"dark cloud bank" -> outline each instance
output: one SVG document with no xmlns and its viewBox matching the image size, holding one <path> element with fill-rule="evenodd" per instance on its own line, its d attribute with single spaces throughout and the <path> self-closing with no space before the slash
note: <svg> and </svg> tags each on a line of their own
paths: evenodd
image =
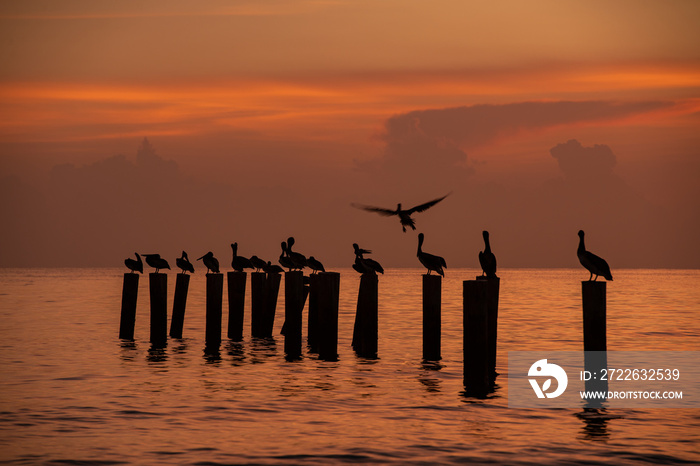
<svg viewBox="0 0 700 466">
<path fill-rule="evenodd" d="M 585 146 L 575 139 L 553 142 L 541 155 L 559 167 L 560 175 L 551 179 L 533 178 L 518 187 L 480 180 L 479 173 L 468 158 L 468 151 L 506 135 L 588 121 L 600 121 L 662 108 L 666 103 L 555 102 L 476 106 L 450 109 L 418 111 L 395 116 L 385 123 L 383 156 L 360 164 L 353 170 L 336 169 L 332 163 L 318 165 L 292 153 L 282 158 L 257 152 L 253 160 L 244 148 L 220 165 L 220 170 L 231 176 L 191 177 L 144 140 L 134 158 L 120 155 L 82 166 L 57 165 L 44 183 L 8 176 L 1 181 L 2 217 L 9 220 L 3 229 L 0 262 L 5 266 L 63 266 L 116 265 L 134 252 L 158 252 L 172 260 L 185 248 L 195 258 L 211 249 L 226 265 L 230 260 L 230 242 L 238 241 L 241 255 L 256 254 L 274 262 L 280 254 L 279 242 L 294 234 L 300 251 L 318 257 L 331 266 L 351 266 L 353 241 L 373 249 L 386 266 L 420 266 L 415 257 L 416 233 L 402 234 L 398 221 L 351 208 L 350 201 L 393 207 L 398 201 L 406 205 L 417 204 L 452 191 L 452 195 L 436 207 L 416 216 L 418 230 L 426 233 L 426 250 L 445 256 L 450 266 L 478 266 L 477 253 L 482 248 L 480 231 L 490 229 L 494 249 L 503 267 L 576 267 L 577 229 L 587 230 L 589 248 L 607 258 L 612 267 L 700 267 L 700 252 L 693 244 L 699 232 L 695 216 L 682 216 L 672 209 L 655 205 L 629 187 L 617 173 L 615 150 L 603 144 Z"/>
</svg>

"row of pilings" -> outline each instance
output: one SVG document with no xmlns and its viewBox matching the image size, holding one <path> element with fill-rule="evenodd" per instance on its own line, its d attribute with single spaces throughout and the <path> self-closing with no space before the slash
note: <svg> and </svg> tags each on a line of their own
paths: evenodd
<svg viewBox="0 0 700 466">
<path fill-rule="evenodd" d="M 309 352 L 318 354 L 319 359 L 334 361 L 338 359 L 338 318 L 340 274 L 335 272 L 323 272 L 304 277 L 301 271 L 285 272 L 285 301 L 283 333 L 285 357 L 290 361 L 302 357 L 303 310 L 308 299 L 307 343 Z M 496 368 L 498 313 L 500 282 L 499 277 L 478 277 L 463 281 L 463 354 L 465 391 L 467 395 L 485 396 L 494 390 L 497 373 Z M 363 274 L 360 280 L 352 342 L 352 346 L 359 357 L 376 358 L 378 353 L 378 278 L 376 274 Z M 272 334 L 281 279 L 281 274 L 251 273 L 251 336 L 258 338 L 270 338 Z M 584 281 L 582 287 L 584 352 L 606 352 L 606 282 Z M 441 360 L 441 298 L 442 276 L 425 274 L 423 278 L 423 360 L 436 361 Z M 167 274 L 151 273 L 149 277 L 150 307 L 150 341 L 155 346 L 165 346 L 167 339 Z M 206 322 L 205 339 L 207 348 L 218 348 L 221 342 L 224 275 L 211 273 L 206 275 Z M 243 272 L 227 272 L 229 310 L 227 336 L 232 341 L 242 341 L 247 274 Z M 133 340 L 139 275 L 125 272 L 123 285 L 120 330 L 120 339 Z M 170 330 L 170 338 L 182 338 L 190 275 L 177 274 Z M 590 363 L 603 367 L 607 361 L 596 361 Z"/>
</svg>

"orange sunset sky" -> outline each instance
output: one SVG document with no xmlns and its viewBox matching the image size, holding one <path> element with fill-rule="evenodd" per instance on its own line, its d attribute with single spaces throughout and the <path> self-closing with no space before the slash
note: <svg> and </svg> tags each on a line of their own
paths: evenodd
<svg viewBox="0 0 700 466">
<path fill-rule="evenodd" d="M 158 252 L 172 263 L 184 248 L 195 259 L 210 250 L 228 266 L 231 242 L 238 241 L 240 254 L 276 261 L 282 240 L 295 235 L 297 249 L 335 268 L 353 264 L 352 242 L 373 250 L 383 266 L 420 266 L 415 256 L 417 232 L 426 233 L 425 250 L 445 257 L 449 267 L 477 267 L 482 230 L 488 229 L 500 267 L 576 267 L 577 230 L 586 229 L 588 249 L 606 258 L 613 269 L 631 267 L 700 268 L 700 1 L 547 1 L 379 0 L 367 1 L 32 1 L 0 3 L 0 204 L 3 226 L 0 236 L 0 266 L 118 266 L 132 254 Z M 398 220 L 354 209 L 351 202 L 389 207 L 414 205 L 451 193 L 451 197 L 416 217 L 418 231 L 402 234 Z"/>
</svg>

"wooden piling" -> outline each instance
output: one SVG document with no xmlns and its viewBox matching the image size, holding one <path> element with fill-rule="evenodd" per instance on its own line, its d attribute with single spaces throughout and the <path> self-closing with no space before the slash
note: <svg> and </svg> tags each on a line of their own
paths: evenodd
<svg viewBox="0 0 700 466">
<path fill-rule="evenodd" d="M 463 347 L 464 369 L 464 387 L 467 395 L 481 397 L 486 396 L 490 388 L 489 367 L 488 314 L 488 283 L 484 280 L 468 280 L 463 282 Z"/>
<path fill-rule="evenodd" d="M 229 311 L 227 333 L 228 338 L 234 341 L 243 341 L 243 325 L 244 317 L 245 295 L 246 281 L 247 273 L 233 271 L 227 273 L 227 281 L 228 301 Z"/>
<path fill-rule="evenodd" d="M 253 272 L 251 275 L 251 333 L 252 337 L 266 337 L 266 322 L 267 314 L 266 297 L 267 277 L 265 273 L 259 272 Z"/>
<path fill-rule="evenodd" d="M 439 275 L 433 275 L 423 274 L 423 360 L 428 361 L 436 361 L 441 359 L 441 287 L 442 277 Z"/>
<path fill-rule="evenodd" d="M 150 302 L 150 342 L 155 346 L 164 346 L 167 342 L 167 274 L 161 273 L 149 273 L 149 280 Z"/>
<path fill-rule="evenodd" d="M 584 346 L 584 369 L 590 373 L 601 374 L 603 369 L 607 368 L 606 308 L 606 281 L 582 281 L 583 334 Z M 585 390 L 608 393 L 608 379 L 602 380 L 599 376 L 585 381 Z M 587 400 L 586 408 L 597 408 L 602 406 L 604 399 Z"/>
<path fill-rule="evenodd" d="M 356 313 L 352 343 L 354 349 L 358 356 L 368 358 L 376 358 L 378 353 L 378 276 L 373 273 L 365 273 L 361 275 L 358 295 Z"/>
<path fill-rule="evenodd" d="M 284 347 L 287 359 L 297 359 L 301 357 L 302 351 L 302 313 L 304 302 L 304 292 L 303 273 L 300 271 L 285 272 L 285 313 L 284 334 L 285 338 Z"/>
<path fill-rule="evenodd" d="M 210 273 L 206 275 L 206 319 L 205 342 L 207 348 L 211 349 L 219 346 L 221 341 L 222 325 L 222 310 L 223 288 L 223 274 L 217 273 Z"/>
<path fill-rule="evenodd" d="M 138 292 L 139 275 L 135 273 L 125 273 L 123 281 L 122 299 L 121 308 L 120 322 L 119 339 L 134 340 L 134 333 L 136 309 Z"/>
<path fill-rule="evenodd" d="M 477 276 L 476 280 L 483 280 L 487 282 L 487 308 L 488 330 L 489 371 L 490 383 L 494 386 L 497 373 L 496 371 L 497 351 L 498 308 L 499 302 L 500 277 L 495 277 Z"/>
<path fill-rule="evenodd" d="M 183 332 L 185 311 L 189 285 L 190 281 L 190 275 L 181 273 L 177 274 L 175 290 L 173 302 L 173 307 L 170 330 L 170 338 L 182 338 Z"/>
<path fill-rule="evenodd" d="M 266 296 L 265 301 L 265 324 L 263 330 L 263 337 L 268 338 L 272 337 L 278 296 L 281 279 L 281 274 L 277 273 L 267 274 L 265 292 Z"/>
<path fill-rule="evenodd" d="M 318 346 L 319 358 L 326 361 L 336 361 L 338 358 L 337 345 L 338 347 L 338 318 L 339 300 L 340 274 L 336 272 L 320 272 L 315 275 L 318 305 Z"/>
<path fill-rule="evenodd" d="M 308 299 L 309 303 L 307 325 L 307 344 L 310 353 L 319 353 L 319 316 L 318 303 L 319 287 L 320 285 L 317 274 L 312 274 L 309 278 L 309 295 Z"/>
</svg>

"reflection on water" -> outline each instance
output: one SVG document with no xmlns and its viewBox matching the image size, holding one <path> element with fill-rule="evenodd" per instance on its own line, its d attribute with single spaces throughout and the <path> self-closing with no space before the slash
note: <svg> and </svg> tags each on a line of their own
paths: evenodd
<svg viewBox="0 0 700 466">
<path fill-rule="evenodd" d="M 537 464 L 635 462 L 699 462 L 700 424 L 696 410 L 508 409 L 507 351 L 530 350 L 581 350 L 581 280 L 588 277 L 579 270 L 502 270 L 499 313 L 498 382 L 488 397 L 478 399 L 464 395 L 462 349 L 462 280 L 474 278 L 481 271 L 449 269 L 442 288 L 442 360 L 438 363 L 422 363 L 421 270 L 388 270 L 379 280 L 379 346 L 377 359 L 356 358 L 351 346 L 359 276 L 352 269 L 341 270 L 338 361 L 327 362 L 306 351 L 298 361 L 285 362 L 280 318 L 276 319 L 273 339 L 224 340 L 217 348 L 205 348 L 205 275 L 192 275 L 182 339 L 170 339 L 166 347 L 150 346 L 147 280 L 141 281 L 134 341 L 118 341 L 122 272 L 118 269 L 90 270 L 0 270 L 0 307 L 5 315 L 0 331 L 0 462 L 36 464 L 98 464 L 106 462 L 143 464 L 334 463 L 378 463 L 421 464 L 478 462 Z M 618 350 L 661 350 L 700 350 L 700 271 L 623 271 L 608 286 L 608 350 Z M 246 296 L 245 332 L 250 335 L 250 296 Z M 279 294 L 278 317 L 284 312 L 284 293 Z"/>
</svg>

